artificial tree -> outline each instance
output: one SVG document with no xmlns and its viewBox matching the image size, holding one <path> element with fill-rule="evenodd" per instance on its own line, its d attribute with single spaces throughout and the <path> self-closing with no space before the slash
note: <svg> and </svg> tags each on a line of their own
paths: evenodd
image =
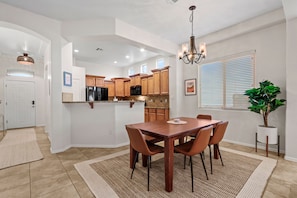
<svg viewBox="0 0 297 198">
<path fill-rule="evenodd" d="M 251 88 L 253 89 L 246 90 L 244 95 L 247 95 L 249 99 L 251 106 L 247 107 L 253 112 L 258 113 L 262 115 L 265 127 L 268 127 L 268 117 L 271 112 L 275 110 L 279 107 L 284 105 L 286 100 L 284 99 L 277 99 L 277 95 L 281 93 L 279 87 L 274 85 L 273 83 L 267 80 L 264 81 L 260 82 L 259 83 L 260 87 L 258 88 Z"/>
</svg>

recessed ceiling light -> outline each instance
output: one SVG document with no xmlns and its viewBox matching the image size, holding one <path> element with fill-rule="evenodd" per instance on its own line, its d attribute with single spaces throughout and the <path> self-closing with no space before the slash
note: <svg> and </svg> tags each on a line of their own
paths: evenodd
<svg viewBox="0 0 297 198">
<path fill-rule="evenodd" d="M 80 51 L 78 49 L 74 49 L 74 52 L 77 53 Z"/>
<path fill-rule="evenodd" d="M 126 54 L 126 59 L 129 59 L 131 57 L 127 55 Z"/>
<path fill-rule="evenodd" d="M 114 64 L 118 63 L 116 62 L 118 61 L 114 61 Z"/>
<path fill-rule="evenodd" d="M 144 48 L 141 48 L 140 51 L 143 52 L 145 51 Z"/>
</svg>

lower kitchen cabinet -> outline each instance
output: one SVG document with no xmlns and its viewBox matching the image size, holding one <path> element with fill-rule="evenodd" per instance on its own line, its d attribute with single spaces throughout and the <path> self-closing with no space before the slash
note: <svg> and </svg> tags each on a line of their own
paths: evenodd
<svg viewBox="0 0 297 198">
<path fill-rule="evenodd" d="M 148 122 L 158 120 L 169 120 L 169 109 L 157 108 L 146 108 L 145 111 L 145 122 Z"/>
</svg>

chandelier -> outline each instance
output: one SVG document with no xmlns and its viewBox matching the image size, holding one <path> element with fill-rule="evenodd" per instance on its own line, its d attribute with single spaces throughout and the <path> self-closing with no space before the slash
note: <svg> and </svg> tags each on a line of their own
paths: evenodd
<svg viewBox="0 0 297 198">
<path fill-rule="evenodd" d="M 27 53 L 23 53 L 23 54 L 22 56 L 18 56 L 17 58 L 17 62 L 24 65 L 30 65 L 34 64 L 34 59 L 32 57 L 28 56 L 28 55 Z"/>
<path fill-rule="evenodd" d="M 184 44 L 182 48 L 182 52 L 180 52 L 179 57 L 179 59 L 184 60 L 182 61 L 186 64 L 191 64 L 195 63 L 197 64 L 201 62 L 206 56 L 206 47 L 205 43 L 201 43 L 199 46 L 199 53 L 197 50 L 195 44 L 195 37 L 193 34 L 193 18 L 194 20 L 193 12 L 196 8 L 197 7 L 193 5 L 189 7 L 189 9 L 191 12 L 190 18 L 189 21 L 191 22 L 192 28 L 192 33 L 190 39 L 189 46 L 190 44 L 190 48 L 189 50 L 187 44 Z"/>
</svg>

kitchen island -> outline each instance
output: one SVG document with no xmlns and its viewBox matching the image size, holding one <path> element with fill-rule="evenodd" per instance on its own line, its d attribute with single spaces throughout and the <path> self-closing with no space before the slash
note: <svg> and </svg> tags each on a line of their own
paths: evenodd
<svg viewBox="0 0 297 198">
<path fill-rule="evenodd" d="M 140 101 L 120 101 L 116 102 L 110 101 L 96 101 L 91 103 L 87 102 L 64 102 L 65 106 L 69 110 L 71 117 L 71 145 L 74 147 L 90 147 L 113 148 L 129 144 L 129 139 L 125 127 L 126 124 L 136 123 L 140 122 L 144 122 L 144 102 Z"/>
</svg>

